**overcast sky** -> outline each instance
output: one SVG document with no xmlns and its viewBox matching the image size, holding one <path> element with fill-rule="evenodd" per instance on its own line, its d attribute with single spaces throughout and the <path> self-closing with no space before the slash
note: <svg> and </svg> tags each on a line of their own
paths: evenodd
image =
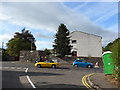
<svg viewBox="0 0 120 90">
<path fill-rule="evenodd" d="M 102 37 L 102 45 L 104 46 L 108 44 L 110 42 L 114 40 L 118 37 L 118 3 L 116 2 L 43 2 L 1 2 L 0 5 L 0 44 L 3 40 L 5 42 L 3 43 L 7 43 L 14 35 L 15 32 L 20 32 L 25 26 L 26 28 L 27 29 L 31 31 L 31 32 L 34 36 L 36 40 L 37 51 L 38 50 L 48 48 L 53 48 L 52 45 L 54 40 L 54 36 L 58 27 L 61 23 L 65 24 L 70 31 L 70 32 L 75 31 L 80 31 L 93 34 L 98 35 Z M 6 44 L 3 45 L 6 47 Z"/>
</svg>

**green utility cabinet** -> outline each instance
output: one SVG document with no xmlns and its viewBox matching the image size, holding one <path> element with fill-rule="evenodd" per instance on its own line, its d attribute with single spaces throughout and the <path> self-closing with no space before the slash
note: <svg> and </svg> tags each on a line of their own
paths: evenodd
<svg viewBox="0 0 120 90">
<path fill-rule="evenodd" d="M 114 66 L 112 62 L 111 53 L 113 52 L 107 51 L 105 52 L 104 52 L 102 56 L 104 67 L 104 73 L 107 74 L 112 74 L 114 69 Z"/>
</svg>

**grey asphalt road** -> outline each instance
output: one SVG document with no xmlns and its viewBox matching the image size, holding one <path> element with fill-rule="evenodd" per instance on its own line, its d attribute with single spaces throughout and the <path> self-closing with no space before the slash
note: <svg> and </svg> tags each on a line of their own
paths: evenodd
<svg viewBox="0 0 120 90">
<path fill-rule="evenodd" d="M 3 62 L 2 65 L 2 88 L 33 88 L 27 78 L 26 75 L 28 75 L 30 79 L 37 89 L 38 88 L 87 88 L 83 85 L 82 81 L 82 77 L 85 75 L 92 73 L 102 73 L 103 71 L 102 69 L 98 69 L 90 68 L 92 69 L 86 68 L 77 68 L 70 66 L 61 66 L 61 67 L 56 69 L 48 68 L 36 68 L 33 63 L 23 63 L 19 62 L 15 61 L 17 62 Z M 26 68 L 28 68 L 28 72 L 27 73 L 25 72 Z"/>
</svg>

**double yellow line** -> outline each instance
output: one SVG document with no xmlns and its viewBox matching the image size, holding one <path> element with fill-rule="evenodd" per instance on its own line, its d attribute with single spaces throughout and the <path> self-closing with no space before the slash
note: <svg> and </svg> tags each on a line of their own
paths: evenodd
<svg viewBox="0 0 120 90">
<path fill-rule="evenodd" d="M 90 76 L 94 75 L 94 73 L 86 75 L 82 78 L 82 83 L 88 88 L 93 88 L 87 83 L 86 79 Z"/>
</svg>

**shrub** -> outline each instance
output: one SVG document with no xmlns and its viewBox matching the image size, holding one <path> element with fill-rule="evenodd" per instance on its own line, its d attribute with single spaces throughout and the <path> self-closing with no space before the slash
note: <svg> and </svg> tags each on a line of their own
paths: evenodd
<svg viewBox="0 0 120 90">
<path fill-rule="evenodd" d="M 111 48 L 112 53 L 112 57 L 113 63 L 115 67 L 115 70 L 113 71 L 113 75 L 119 82 L 120 80 L 120 76 L 119 78 L 120 74 L 120 38 L 116 40 L 115 40 L 112 46 L 112 50 Z"/>
</svg>

